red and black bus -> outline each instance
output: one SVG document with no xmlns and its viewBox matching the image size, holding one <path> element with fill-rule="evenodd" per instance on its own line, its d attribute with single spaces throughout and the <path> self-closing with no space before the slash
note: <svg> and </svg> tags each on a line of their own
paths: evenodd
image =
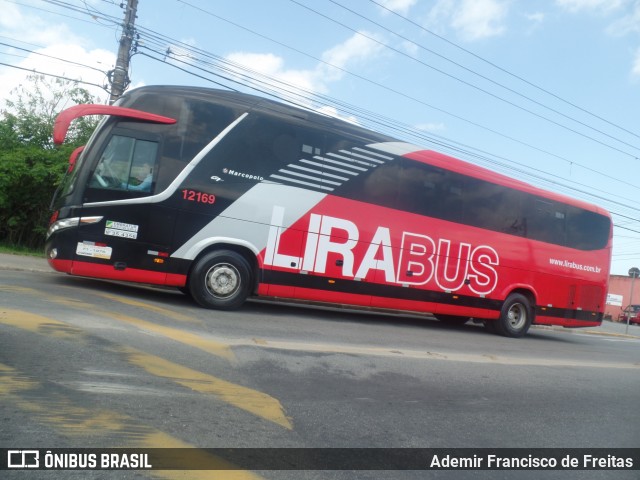
<svg viewBox="0 0 640 480">
<path fill-rule="evenodd" d="M 75 275 L 178 287 L 205 308 L 236 309 L 250 296 L 431 313 L 444 322 L 462 323 L 471 318 L 483 320 L 487 328 L 505 336 L 524 336 L 532 323 L 578 327 L 598 326 L 602 320 L 610 264 L 612 224 L 610 215 L 601 208 L 546 191 L 468 163 L 394 139 L 339 120 L 256 96 L 204 88 L 156 86 L 136 89 L 123 96 L 114 106 L 78 105 L 59 114 L 53 140 L 62 143 L 71 120 L 82 115 L 105 114 L 85 149 L 73 155 L 68 172 L 53 201 L 53 216 L 45 248 L 52 268 Z"/>
</svg>

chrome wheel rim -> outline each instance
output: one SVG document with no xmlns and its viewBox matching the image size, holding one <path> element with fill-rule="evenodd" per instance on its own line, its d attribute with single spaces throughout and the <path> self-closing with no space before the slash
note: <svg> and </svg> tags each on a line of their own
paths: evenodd
<svg viewBox="0 0 640 480">
<path fill-rule="evenodd" d="M 507 318 L 509 325 L 513 330 L 517 330 L 522 329 L 525 325 L 527 321 L 527 313 L 526 309 L 524 305 L 520 303 L 515 303 L 510 307 L 508 311 Z"/>
<path fill-rule="evenodd" d="M 210 294 L 218 298 L 226 298 L 231 296 L 237 292 L 240 287 L 240 274 L 236 268 L 230 264 L 227 263 L 223 264 L 217 264 L 211 267 L 207 272 L 205 279 L 205 284 L 207 289 Z"/>
</svg>

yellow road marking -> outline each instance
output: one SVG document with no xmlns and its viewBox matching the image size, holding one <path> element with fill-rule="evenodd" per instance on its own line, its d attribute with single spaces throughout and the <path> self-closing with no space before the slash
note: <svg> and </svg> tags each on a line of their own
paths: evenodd
<svg viewBox="0 0 640 480">
<path fill-rule="evenodd" d="M 127 305 L 133 306 L 157 313 L 181 322 L 189 322 L 203 324 L 200 320 L 171 310 L 148 303 L 116 295 L 99 292 L 92 292 L 92 294 L 98 296 Z"/>
<path fill-rule="evenodd" d="M 116 295 L 101 292 L 89 291 L 89 294 L 104 298 L 124 304 L 144 309 L 181 322 L 186 322 L 202 324 L 202 321 L 190 316 L 148 303 Z M 58 296 L 45 293 L 29 287 L 25 287 L 6 285 L 0 285 L 0 291 L 29 295 L 33 295 L 60 304 L 77 308 L 95 309 L 96 305 L 79 300 L 70 298 L 65 298 Z"/>
<path fill-rule="evenodd" d="M 50 301 L 70 307 L 88 310 L 96 315 L 100 315 L 137 326 L 139 328 L 156 333 L 176 341 L 199 349 L 230 361 L 235 361 L 235 356 L 229 345 L 222 342 L 206 338 L 174 328 L 164 326 L 134 317 L 97 308 L 95 305 L 72 299 L 68 299 L 41 293 L 34 289 L 26 287 L 0 285 L 0 291 L 4 291 L 32 295 L 37 295 Z M 190 317 L 142 302 L 128 299 L 109 294 L 93 293 L 97 295 L 126 304 L 146 309 L 180 321 L 189 321 Z M 55 323 L 61 328 L 72 329 L 76 328 L 66 324 L 48 319 L 51 329 Z M 29 323 L 29 320 L 20 318 L 21 323 Z M 19 313 L 26 317 L 32 315 L 26 312 Z M 37 320 L 31 319 L 31 323 L 38 324 Z"/>
<path fill-rule="evenodd" d="M 3 291 L 11 293 L 15 293 L 28 294 L 32 295 L 38 293 L 38 291 L 34 289 L 27 287 L 23 287 L 11 285 L 0 285 L 0 291 Z"/>
<path fill-rule="evenodd" d="M 0 363 L 0 397 L 11 402 L 43 424 L 49 425 L 64 435 L 73 437 L 94 436 L 96 432 L 110 436 L 113 442 L 117 442 L 117 447 L 140 448 L 194 448 L 189 454 L 189 461 L 210 465 L 220 469 L 215 471 L 148 471 L 151 475 L 168 479 L 187 478 L 197 480 L 213 479 L 258 480 L 263 478 L 249 471 L 237 470 L 221 470 L 225 468 L 235 468 L 231 464 L 204 451 L 198 450 L 193 446 L 152 427 L 139 423 L 136 419 L 120 413 L 103 409 L 91 409 L 75 405 L 72 399 L 60 394 L 51 394 L 47 398 L 25 399 L 18 395 L 29 390 L 35 390 L 42 386 L 39 382 L 20 373 L 12 367 Z"/>
<path fill-rule="evenodd" d="M 283 407 L 277 399 L 262 392 L 238 385 L 169 361 L 159 357 L 129 348 L 124 348 L 120 350 L 126 355 L 130 362 L 142 368 L 153 375 L 164 377 L 200 393 L 212 394 L 229 404 L 272 422 L 290 430 L 293 428 L 289 418 L 285 415 Z"/>
<path fill-rule="evenodd" d="M 265 393 L 226 381 L 213 376 L 174 363 L 159 357 L 127 347 L 121 347 L 114 350 L 125 354 L 129 362 L 142 368 L 154 375 L 169 379 L 200 393 L 211 394 L 231 405 L 288 429 L 292 429 L 291 421 L 286 417 L 283 408 L 279 401 Z M 14 310 L 0 310 L 0 323 L 6 324 L 40 334 L 77 339 L 85 335 L 82 330 L 62 322 L 31 313 Z M 122 321 L 142 321 L 129 318 Z"/>
<path fill-rule="evenodd" d="M 11 326 L 16 327 L 33 332 L 60 338 L 77 339 L 84 336 L 84 332 L 80 329 L 67 323 L 58 321 L 44 316 L 19 310 L 3 309 L 0 312 L 0 323 Z"/>
<path fill-rule="evenodd" d="M 173 328 L 160 325 L 137 318 L 126 315 L 113 312 L 99 311 L 95 313 L 112 318 L 119 321 L 133 325 L 141 329 L 156 333 L 176 341 L 199 349 L 230 361 L 235 360 L 235 356 L 229 345 L 218 341 L 202 337 L 198 335 Z"/>
<path fill-rule="evenodd" d="M 19 375 L 17 371 L 11 367 L 0 363 L 0 395 L 5 396 L 15 394 L 22 391 L 26 391 L 37 387 L 37 382 L 25 376 Z"/>
</svg>

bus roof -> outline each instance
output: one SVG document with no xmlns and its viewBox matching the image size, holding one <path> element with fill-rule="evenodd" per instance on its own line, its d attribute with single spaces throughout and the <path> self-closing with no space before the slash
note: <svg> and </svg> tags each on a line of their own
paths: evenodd
<svg viewBox="0 0 640 480">
<path fill-rule="evenodd" d="M 390 150 L 399 155 L 493 183 L 513 188 L 563 203 L 569 204 L 610 217 L 609 211 L 590 203 L 537 187 L 528 183 L 471 163 L 416 145 L 399 141 L 394 138 L 310 109 L 303 105 L 295 106 L 286 104 L 270 99 L 249 94 L 203 87 L 183 86 L 144 86 L 127 92 L 115 105 L 128 106 L 135 102 L 138 97 L 145 95 L 179 96 L 187 98 L 218 102 L 250 111 L 256 111 L 279 115 L 290 116 L 308 120 L 324 128 L 348 132 L 376 139 L 381 144 L 386 144 L 385 150 Z"/>
</svg>

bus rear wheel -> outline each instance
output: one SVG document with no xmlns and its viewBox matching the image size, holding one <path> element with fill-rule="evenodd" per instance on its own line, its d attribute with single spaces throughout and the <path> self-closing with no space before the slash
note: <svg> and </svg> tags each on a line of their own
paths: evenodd
<svg viewBox="0 0 640 480">
<path fill-rule="evenodd" d="M 524 295 L 517 293 L 513 293 L 507 297 L 502 307 L 499 319 L 492 322 L 491 330 L 500 335 L 508 337 L 517 338 L 524 336 L 529 329 L 533 320 L 533 310 L 529 299 Z"/>
<path fill-rule="evenodd" d="M 204 307 L 213 309 L 230 310 L 239 308 L 247 298 L 250 292 L 251 278 L 249 265 L 241 255 L 233 251 L 227 250 L 219 250 L 206 254 L 196 262 L 189 276 L 188 287 L 191 295 L 197 303 Z"/>
</svg>

